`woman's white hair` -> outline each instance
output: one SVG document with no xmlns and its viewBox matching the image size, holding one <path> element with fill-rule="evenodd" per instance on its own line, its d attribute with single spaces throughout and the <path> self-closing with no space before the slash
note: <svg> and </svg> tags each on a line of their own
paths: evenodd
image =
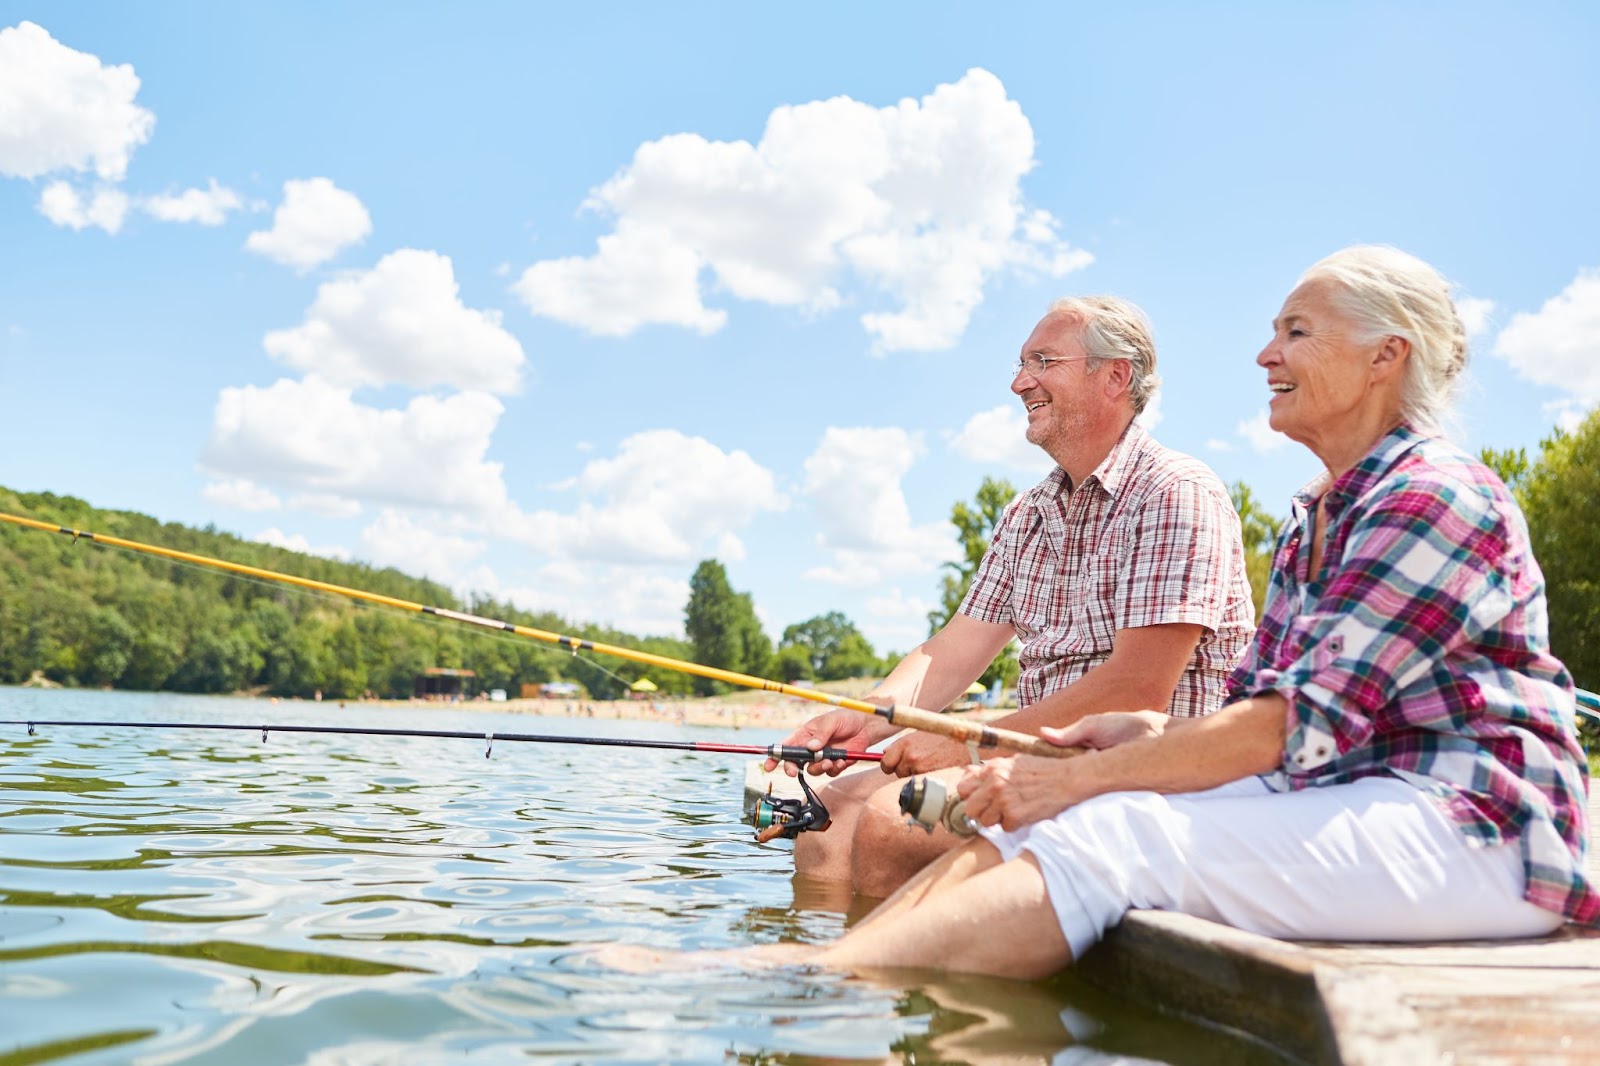
<svg viewBox="0 0 1600 1066">
<path fill-rule="evenodd" d="M 1312 281 L 1329 282 L 1333 287 L 1330 296 L 1337 307 L 1373 341 L 1387 335 L 1406 339 L 1411 349 L 1400 392 L 1402 415 L 1416 427 L 1437 432 L 1448 412 L 1468 356 L 1466 332 L 1451 295 L 1451 285 L 1435 268 L 1414 256 L 1389 246 L 1362 245 L 1341 249 L 1312 266 L 1301 278 L 1301 284 Z"/>
<path fill-rule="evenodd" d="M 1128 393 L 1135 414 L 1142 413 L 1159 386 L 1160 378 L 1156 371 L 1157 359 L 1150 323 L 1140 308 L 1128 301 L 1112 296 L 1097 295 L 1058 299 L 1049 306 L 1048 313 L 1067 315 L 1078 324 L 1087 359 L 1085 368 L 1092 373 L 1109 360 L 1120 359 L 1128 361 L 1132 371 Z"/>
</svg>

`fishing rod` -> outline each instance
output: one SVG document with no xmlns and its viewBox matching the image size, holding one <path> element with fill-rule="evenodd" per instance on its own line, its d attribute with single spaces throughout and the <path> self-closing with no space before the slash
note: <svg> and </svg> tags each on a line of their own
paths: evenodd
<svg viewBox="0 0 1600 1066">
<path fill-rule="evenodd" d="M 977 722 L 965 721 L 911 706 L 883 705 L 619 646 L 572 637 L 517 624 L 261 568 L 63 526 L 0 512 L 0 521 L 40 531 L 53 532 L 94 543 L 285 584 L 503 632 L 568 648 L 574 653 L 584 650 L 758 690 L 767 691 L 879 717 L 892 724 L 941 735 L 973 745 L 1056 758 L 1082 753 L 1082 748 L 1062 748 L 1038 737 Z"/>
<path fill-rule="evenodd" d="M 293 733 L 484 740 L 484 758 L 491 757 L 495 742 L 617 747 L 751 755 L 760 755 L 802 766 L 822 760 L 880 761 L 882 753 L 826 748 L 814 751 L 807 747 L 781 744 L 761 745 L 542 734 L 340 726 L 322 726 L 279 724 L 258 726 L 241 723 L 0 719 L 0 725 L 26 725 L 28 736 L 36 736 L 38 727 L 76 727 L 219 730 L 259 733 L 264 744 L 270 733 Z M 801 776 L 800 783 L 805 800 L 767 795 L 758 802 L 749 819 L 758 831 L 757 841 L 765 842 L 780 836 L 792 838 L 805 831 L 826 829 L 831 816 Z"/>
</svg>

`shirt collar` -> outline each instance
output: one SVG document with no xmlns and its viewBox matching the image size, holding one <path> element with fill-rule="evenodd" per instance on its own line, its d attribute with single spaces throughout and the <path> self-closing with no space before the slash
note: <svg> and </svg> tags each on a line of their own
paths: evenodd
<svg viewBox="0 0 1600 1066">
<path fill-rule="evenodd" d="M 1116 496 L 1129 476 L 1136 457 L 1150 439 L 1148 435 L 1136 421 L 1131 421 L 1109 453 L 1084 480 L 1085 484 L 1095 480 L 1107 495 Z"/>
<path fill-rule="evenodd" d="M 1115 496 L 1126 480 L 1137 456 L 1151 439 L 1136 421 L 1131 421 L 1106 456 L 1089 475 L 1084 478 L 1082 484 L 1097 483 L 1108 496 Z M 1044 491 L 1039 497 L 1037 505 L 1058 502 L 1073 489 L 1066 471 L 1058 464 L 1043 481 Z"/>
<path fill-rule="evenodd" d="M 1348 471 L 1331 482 L 1326 471 L 1320 474 L 1295 494 L 1292 501 L 1305 511 L 1310 511 L 1320 497 L 1327 496 L 1329 513 L 1336 514 L 1350 502 L 1363 496 L 1386 475 L 1409 451 L 1426 438 L 1408 423 L 1401 423 L 1378 440 L 1372 449 Z"/>
</svg>

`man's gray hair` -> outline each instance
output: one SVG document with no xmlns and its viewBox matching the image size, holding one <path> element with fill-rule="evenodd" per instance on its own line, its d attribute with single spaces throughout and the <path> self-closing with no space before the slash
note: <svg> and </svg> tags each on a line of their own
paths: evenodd
<svg viewBox="0 0 1600 1066">
<path fill-rule="evenodd" d="M 1363 340 L 1374 342 L 1387 335 L 1406 339 L 1411 349 L 1401 389 L 1401 407 L 1404 417 L 1419 428 L 1438 432 L 1453 400 L 1459 376 L 1466 366 L 1468 355 L 1466 332 L 1451 295 L 1451 285 L 1435 268 L 1414 256 L 1389 246 L 1363 245 L 1341 249 L 1312 266 L 1301 278 L 1301 284 L 1312 281 L 1328 282 L 1333 286 L 1330 297 L 1337 308 L 1365 333 Z"/>
<path fill-rule="evenodd" d="M 1128 393 L 1135 414 L 1142 413 L 1161 382 L 1156 370 L 1157 358 L 1150 323 L 1141 309 L 1131 302 L 1114 296 L 1097 295 L 1061 298 L 1051 304 L 1047 313 L 1066 315 L 1078 325 L 1088 359 L 1085 364 L 1091 373 L 1108 361 L 1119 359 L 1128 361 L 1132 370 Z"/>
</svg>

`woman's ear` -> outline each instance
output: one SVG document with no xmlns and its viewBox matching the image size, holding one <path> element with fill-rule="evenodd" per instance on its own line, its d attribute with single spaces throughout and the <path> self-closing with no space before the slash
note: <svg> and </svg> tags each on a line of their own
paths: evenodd
<svg viewBox="0 0 1600 1066">
<path fill-rule="evenodd" d="M 1411 352 L 1411 344 L 1407 339 L 1393 335 L 1383 337 L 1372 358 L 1372 366 L 1377 378 L 1382 379 L 1402 371 Z"/>
</svg>

